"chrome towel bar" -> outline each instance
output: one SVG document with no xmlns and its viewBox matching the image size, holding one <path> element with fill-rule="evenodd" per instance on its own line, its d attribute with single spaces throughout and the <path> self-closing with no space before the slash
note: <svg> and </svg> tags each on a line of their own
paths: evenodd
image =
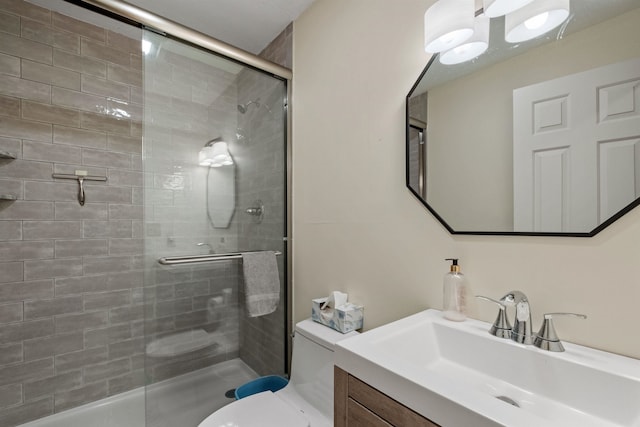
<svg viewBox="0 0 640 427">
<path fill-rule="evenodd" d="M 217 254 L 195 255 L 185 256 L 163 257 L 158 259 L 158 263 L 165 265 L 175 265 L 222 261 L 238 259 L 242 258 L 243 253 L 264 252 L 266 251 L 247 251 L 243 252 L 240 252 Z M 280 251 L 274 251 L 274 255 L 278 256 L 282 254 Z"/>
</svg>

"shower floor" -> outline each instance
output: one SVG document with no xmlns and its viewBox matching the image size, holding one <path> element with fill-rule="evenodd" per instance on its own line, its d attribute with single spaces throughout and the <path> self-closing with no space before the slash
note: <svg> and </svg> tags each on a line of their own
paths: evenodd
<svg viewBox="0 0 640 427">
<path fill-rule="evenodd" d="M 147 427 L 195 427 L 205 418 L 214 411 L 233 401 L 225 396 L 225 392 L 257 377 L 257 373 L 239 359 L 233 359 L 219 364 L 157 383 L 146 388 L 146 406 L 145 402 L 145 388 L 143 387 L 40 419 L 24 424 L 18 427 L 145 427 L 145 417 Z"/>
<path fill-rule="evenodd" d="M 214 411 L 233 401 L 233 399 L 225 397 L 225 392 L 258 377 L 257 373 L 239 359 L 233 359 L 202 370 L 193 372 L 147 387 L 146 400 L 146 427 L 174 427 L 178 426 L 195 427 L 205 418 Z"/>
</svg>

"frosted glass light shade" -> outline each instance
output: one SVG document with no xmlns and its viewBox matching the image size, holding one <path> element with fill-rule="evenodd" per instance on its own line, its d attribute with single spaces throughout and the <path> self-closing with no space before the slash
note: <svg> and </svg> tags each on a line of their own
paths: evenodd
<svg viewBox="0 0 640 427">
<path fill-rule="evenodd" d="M 212 154 L 213 148 L 207 146 L 202 148 L 199 152 L 199 165 L 202 166 L 210 166 L 212 161 Z"/>
<path fill-rule="evenodd" d="M 429 8 L 424 15 L 425 49 L 426 53 L 436 53 L 451 49 L 461 44 L 471 37 L 473 33 L 475 9 L 474 11 L 475 0 L 439 0 Z"/>
<path fill-rule="evenodd" d="M 218 167 L 235 164 L 229 152 L 227 143 L 223 141 L 214 142 L 211 146 L 206 146 L 201 149 L 199 153 L 199 165 L 201 166 Z"/>
<path fill-rule="evenodd" d="M 537 0 L 505 16 L 505 40 L 510 43 L 516 43 L 532 39 L 544 34 L 562 24 L 568 18 L 570 11 L 570 0 Z"/>
<path fill-rule="evenodd" d="M 502 16 L 512 12 L 532 2 L 534 0 L 483 0 L 483 6 L 484 14 L 490 18 Z"/>
<path fill-rule="evenodd" d="M 471 38 L 460 45 L 451 49 L 441 53 L 439 59 L 442 64 L 449 65 L 457 64 L 468 61 L 482 54 L 487 50 L 489 43 L 489 37 L 490 19 L 483 14 L 476 17 L 475 21 L 474 32 Z"/>
</svg>

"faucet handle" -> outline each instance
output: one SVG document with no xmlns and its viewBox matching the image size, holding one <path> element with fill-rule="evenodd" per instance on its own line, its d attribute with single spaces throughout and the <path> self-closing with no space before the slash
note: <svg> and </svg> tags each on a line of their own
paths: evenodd
<svg viewBox="0 0 640 427">
<path fill-rule="evenodd" d="M 479 295 L 474 296 L 479 299 L 491 302 L 499 306 L 499 310 L 498 315 L 492 326 L 489 331 L 489 333 L 495 336 L 502 338 L 507 338 L 507 339 L 511 337 L 512 327 L 510 324 L 506 315 L 506 306 L 500 301 L 485 296 Z"/>
<path fill-rule="evenodd" d="M 537 347 L 546 350 L 556 352 L 563 352 L 564 348 L 555 330 L 552 320 L 554 316 L 574 316 L 585 320 L 587 316 L 582 314 L 561 312 L 559 313 L 545 313 L 543 323 L 539 331 L 536 335 L 533 344 Z"/>
<path fill-rule="evenodd" d="M 480 295 L 476 295 L 475 297 L 479 299 L 494 303 L 495 304 L 501 307 L 501 309 L 505 309 L 506 307 L 506 305 L 502 302 L 498 300 L 486 296 Z"/>
<path fill-rule="evenodd" d="M 509 292 L 503 296 L 500 300 L 500 302 L 507 306 L 514 306 L 521 302 L 528 302 L 528 298 L 524 293 L 520 291 L 515 290 Z"/>
</svg>

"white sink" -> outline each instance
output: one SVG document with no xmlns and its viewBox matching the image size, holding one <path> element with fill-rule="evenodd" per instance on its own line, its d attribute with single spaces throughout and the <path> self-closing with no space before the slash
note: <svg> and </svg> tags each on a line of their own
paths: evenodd
<svg viewBox="0 0 640 427">
<path fill-rule="evenodd" d="M 565 342 L 565 352 L 555 353 L 492 336 L 488 332 L 490 324 L 470 319 L 459 323 L 445 320 L 439 310 L 427 310 L 342 341 L 336 345 L 336 365 L 444 427 L 493 426 L 528 427 L 558 426 L 567 427 L 640 427 L 640 360 L 625 357 Z"/>
</svg>

